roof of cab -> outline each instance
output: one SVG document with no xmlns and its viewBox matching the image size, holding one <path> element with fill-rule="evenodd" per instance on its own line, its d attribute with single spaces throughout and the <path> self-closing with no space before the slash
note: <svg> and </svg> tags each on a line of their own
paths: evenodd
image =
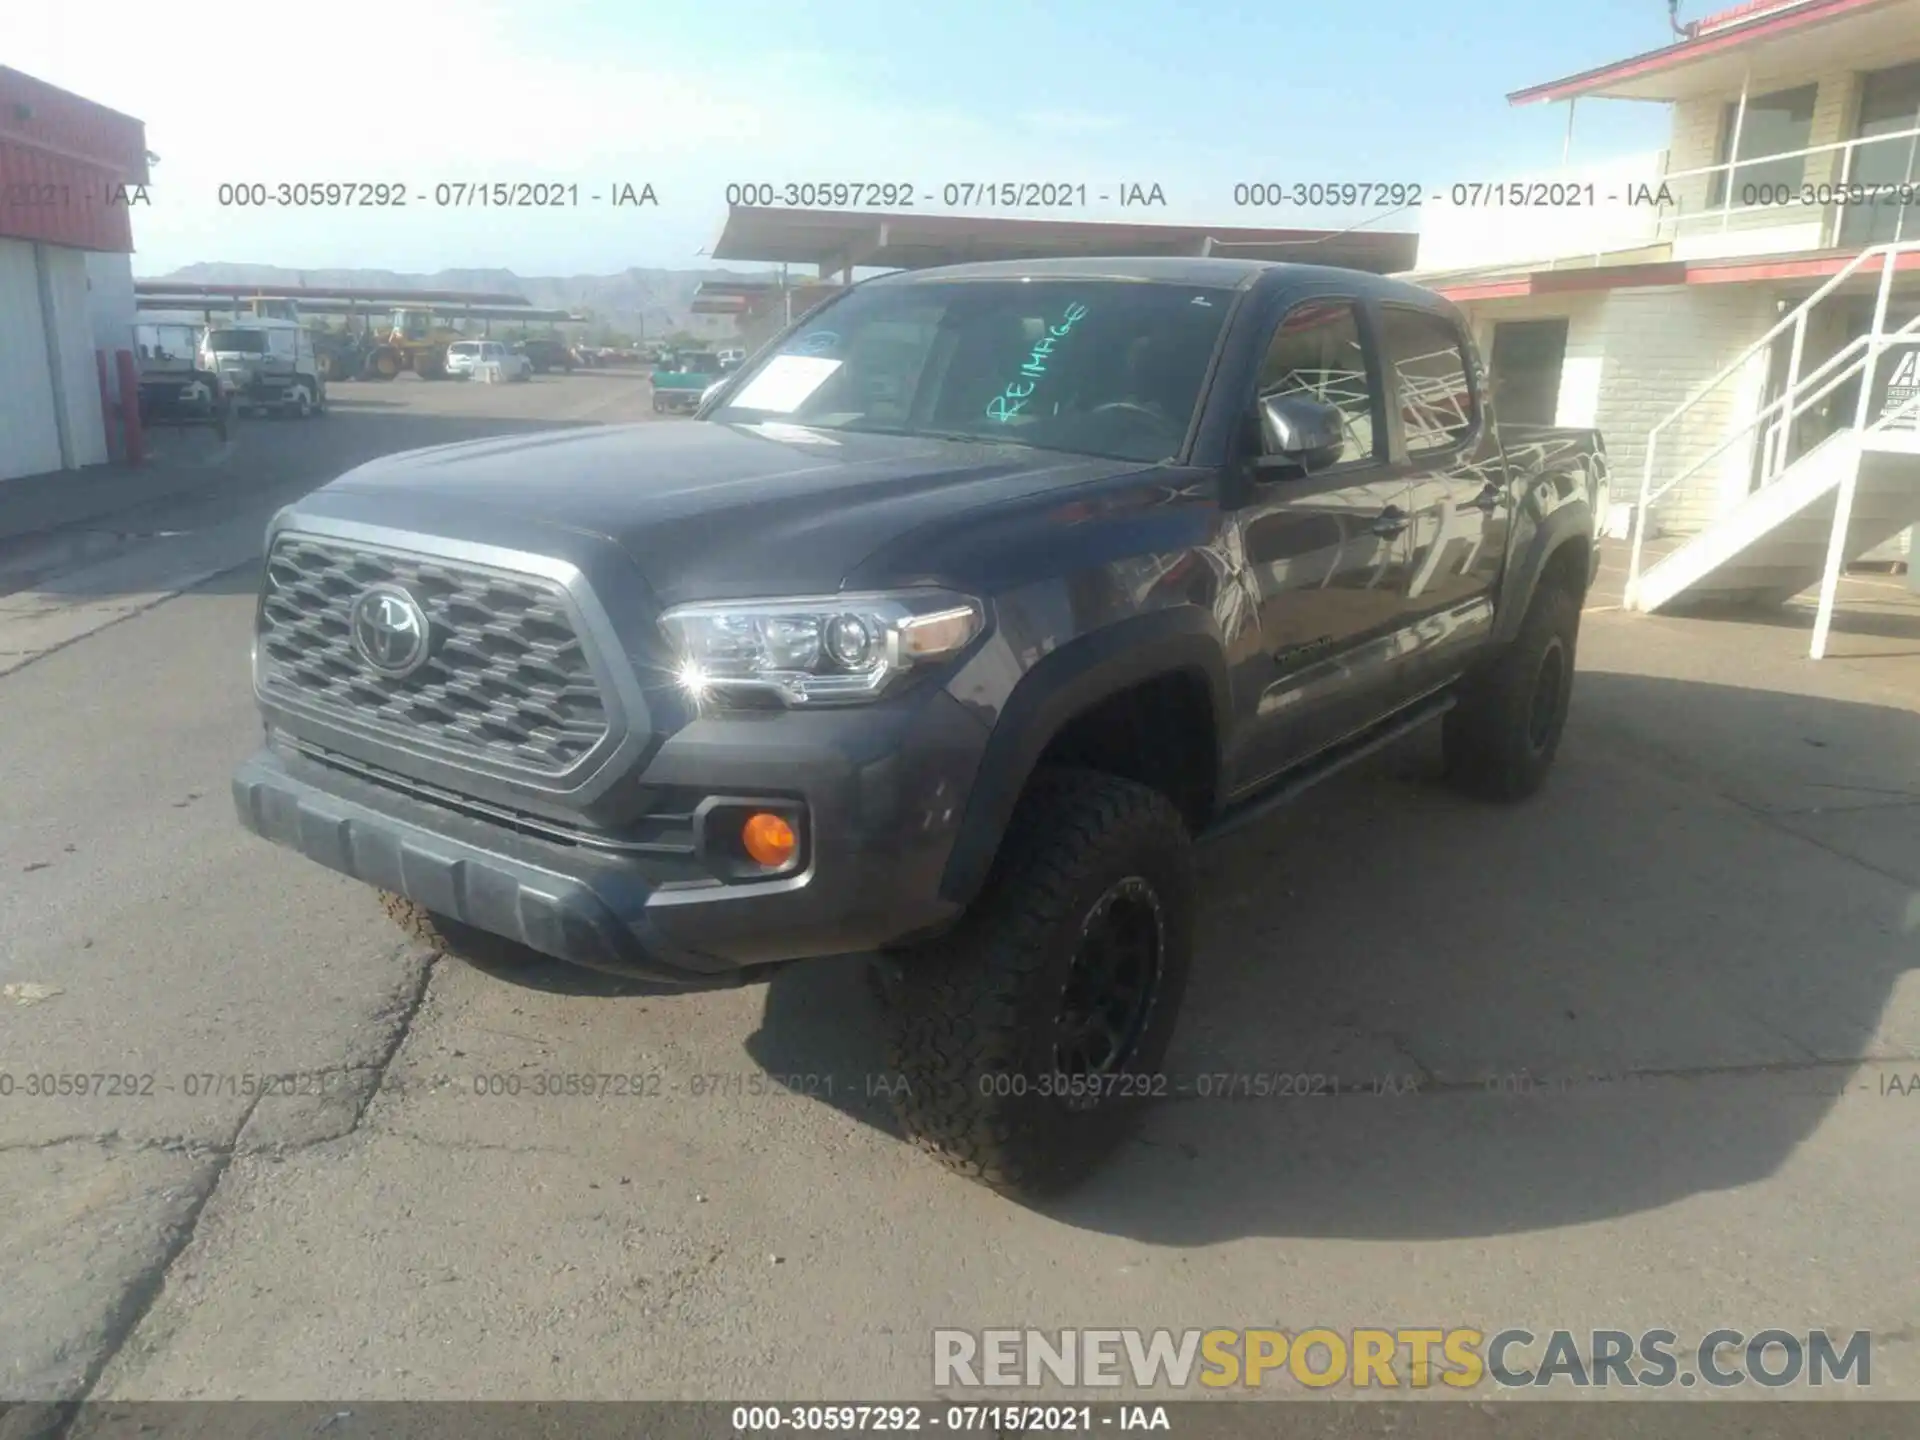
<svg viewBox="0 0 1920 1440">
<path fill-rule="evenodd" d="M 1444 309 L 1447 303 L 1435 293 L 1397 278 L 1346 268 L 1219 257 L 1146 257 L 1047 258 L 981 262 L 889 273 L 863 283 L 871 285 L 916 284 L 974 280 L 1043 279 L 1112 280 L 1231 287 L 1245 286 L 1270 275 L 1302 283 L 1338 282 L 1357 293 L 1384 299 L 1400 299 Z"/>
</svg>

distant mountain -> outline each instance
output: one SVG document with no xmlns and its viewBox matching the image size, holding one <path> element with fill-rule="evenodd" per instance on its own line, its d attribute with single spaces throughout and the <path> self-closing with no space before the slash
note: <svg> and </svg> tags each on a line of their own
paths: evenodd
<svg viewBox="0 0 1920 1440">
<path fill-rule="evenodd" d="M 764 278 L 726 269 L 676 270 L 632 268 L 610 276 L 522 277 L 504 269 L 459 269 L 420 274 L 371 269 L 331 269 L 299 270 L 270 265 L 215 262 L 193 264 L 161 276 L 139 278 L 206 284 L 305 286 L 320 288 L 409 288 L 519 294 L 535 307 L 592 313 L 596 320 L 627 334 L 664 335 L 686 327 L 694 292 L 704 280 Z"/>
</svg>

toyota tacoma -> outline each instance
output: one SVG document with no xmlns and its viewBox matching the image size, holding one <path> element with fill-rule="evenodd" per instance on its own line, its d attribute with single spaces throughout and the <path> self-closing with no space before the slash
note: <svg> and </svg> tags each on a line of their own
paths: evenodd
<svg viewBox="0 0 1920 1440">
<path fill-rule="evenodd" d="M 1542 785 L 1568 713 L 1606 455 L 1593 431 L 1529 428 L 1503 443 L 1472 334 L 1450 302 L 1408 283 L 1339 269 L 1215 258 L 994 262 L 889 275 L 853 286 L 809 312 L 704 400 L 692 424 L 652 423 L 486 439 L 394 455 L 358 467 L 277 514 L 269 527 L 252 671 L 266 744 L 234 777 L 238 816 L 253 831 L 378 889 L 395 920 L 445 955 L 536 954 L 694 989 L 749 982 L 809 956 L 870 954 L 888 1017 L 894 1098 L 907 1134 L 955 1168 L 1010 1194 L 1043 1194 L 1085 1176 L 1157 1094 L 1195 942 L 1195 846 L 1256 819 L 1364 754 L 1437 720 L 1450 779 L 1480 797 L 1518 801 Z"/>
</svg>

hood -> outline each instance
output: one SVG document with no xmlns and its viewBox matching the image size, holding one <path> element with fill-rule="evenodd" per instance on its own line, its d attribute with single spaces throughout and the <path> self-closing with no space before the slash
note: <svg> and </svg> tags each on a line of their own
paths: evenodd
<svg viewBox="0 0 1920 1440">
<path fill-rule="evenodd" d="M 549 527 L 610 540 L 630 555 L 661 602 L 834 591 L 862 560 L 922 525 L 958 512 L 1141 470 L 1139 462 L 1096 459 L 1004 445 L 808 430 L 796 426 L 655 422 L 499 437 L 396 454 L 363 465 L 316 492 L 322 509 L 429 530 L 440 516 L 463 533 L 488 514 L 520 540 Z"/>
</svg>

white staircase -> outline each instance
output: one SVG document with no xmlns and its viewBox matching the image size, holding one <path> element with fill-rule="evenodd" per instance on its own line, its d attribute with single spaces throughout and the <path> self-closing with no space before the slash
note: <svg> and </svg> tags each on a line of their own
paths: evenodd
<svg viewBox="0 0 1920 1440">
<path fill-rule="evenodd" d="M 1920 241 L 1871 247 L 1864 251 L 1650 432 L 1634 525 L 1626 599 L 1627 608 L 1647 612 L 1684 605 L 1779 604 L 1817 584 L 1822 588 L 1810 653 L 1817 659 L 1824 653 L 1839 574 L 1848 562 L 1860 558 L 1920 521 L 1920 392 L 1870 421 L 1868 414 L 1877 376 L 1885 373 L 1887 347 L 1920 342 L 1920 316 L 1895 330 L 1885 328 L 1896 256 L 1920 250 Z M 1781 336 L 1792 333 L 1790 361 L 1782 393 L 1712 449 L 1656 486 L 1654 478 L 1661 436 L 1691 414 Z M 1761 456 L 1758 483 L 1746 499 L 1643 570 L 1643 548 L 1651 510 L 1665 495 L 1741 445 L 1757 445 Z M 1815 368 L 1802 374 L 1801 363 L 1809 313 L 1856 273 L 1877 265 L 1880 281 L 1870 329 Z M 1789 462 L 1786 443 L 1795 419 L 1856 377 L 1860 393 L 1853 422 Z"/>
</svg>

